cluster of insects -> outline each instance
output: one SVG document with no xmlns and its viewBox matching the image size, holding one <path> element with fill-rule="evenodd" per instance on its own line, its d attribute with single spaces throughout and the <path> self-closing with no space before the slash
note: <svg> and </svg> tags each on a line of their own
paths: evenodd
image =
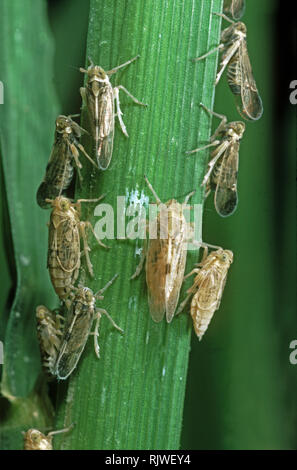
<svg viewBox="0 0 297 470">
<path fill-rule="evenodd" d="M 219 308 L 225 285 L 229 268 L 233 261 L 233 251 L 203 243 L 199 245 L 205 249 L 200 263 L 188 274 L 184 276 L 186 261 L 186 251 L 184 247 L 188 240 L 185 234 L 190 232 L 182 212 L 183 206 L 173 199 L 164 204 L 167 212 L 168 234 L 166 238 L 161 237 L 163 221 L 158 213 L 157 228 L 158 235 L 156 239 L 146 241 L 139 266 L 132 278 L 139 274 L 146 258 L 145 266 L 149 308 L 153 321 L 160 322 L 165 314 L 168 323 L 183 310 L 187 303 L 191 300 L 190 310 L 196 335 L 201 340 L 206 331 L 215 311 Z M 258 92 L 248 54 L 246 37 L 248 32 L 245 24 L 239 21 L 245 10 L 245 0 L 224 0 L 224 14 L 216 14 L 232 24 L 221 32 L 221 42 L 216 48 L 193 60 L 200 61 L 217 51 L 221 52 L 219 67 L 215 82 L 217 86 L 226 67 L 228 83 L 236 99 L 236 106 L 239 113 L 246 120 L 255 121 L 259 119 L 263 112 L 262 102 Z M 207 145 L 187 152 L 188 155 L 213 147 L 202 183 L 206 197 L 214 190 L 214 203 L 217 213 L 222 217 L 228 217 L 234 213 L 238 204 L 237 182 L 239 163 L 239 153 L 240 143 L 246 128 L 245 123 L 241 121 L 228 122 L 227 117 L 210 110 L 203 104 L 199 103 L 205 112 L 220 119 L 220 123 Z M 183 280 L 196 273 L 193 285 L 188 290 L 186 299 L 177 307 Z M 158 206 L 162 203 L 146 178 L 147 183 L 155 198 Z M 215 249 L 208 255 L 208 248 Z M 184 205 L 192 194 L 186 197 Z M 172 230 L 173 220 L 177 222 Z"/>
<path fill-rule="evenodd" d="M 117 275 L 102 289 L 94 294 L 91 289 L 81 284 L 77 285 L 83 256 L 89 275 L 93 277 L 94 273 L 87 236 L 88 231 L 92 232 L 99 245 L 108 248 L 97 238 L 91 223 L 81 219 L 81 203 L 97 203 L 103 196 L 93 199 L 80 199 L 75 202 L 69 195 L 75 172 L 82 183 L 80 153 L 98 170 L 104 171 L 108 168 L 112 156 L 115 118 L 117 115 L 123 134 L 129 137 L 122 118 L 118 91 L 123 90 L 137 105 L 147 106 L 138 100 L 122 85 L 112 87 L 109 77 L 123 67 L 135 61 L 138 56 L 108 71 L 90 61 L 88 69 L 81 68 L 80 71 L 87 74 L 86 85 L 79 90 L 87 109 L 94 146 L 94 159 L 90 156 L 80 142 L 81 135 L 87 132 L 72 119 L 76 115 L 59 115 L 56 120 L 54 143 L 44 177 L 37 191 L 36 199 L 40 207 L 44 209 L 51 208 L 49 224 L 47 266 L 53 287 L 61 303 L 58 309 L 51 310 L 44 306 L 38 306 L 36 310 L 37 330 L 44 370 L 50 381 L 54 378 L 61 380 L 68 378 L 75 368 L 84 349 L 89 335 L 93 335 L 95 353 L 99 358 L 99 324 L 102 314 L 106 315 L 116 329 L 123 333 L 122 329 L 116 325 L 106 310 L 96 306 L 96 301 L 102 299 L 104 290 L 112 284 Z M 92 324 L 96 319 L 95 330 L 91 332 Z"/>
<path fill-rule="evenodd" d="M 47 266 L 53 287 L 60 301 L 60 306 L 52 311 L 42 304 L 36 308 L 37 330 L 44 371 L 49 379 L 66 380 L 75 369 L 91 334 L 94 339 L 94 349 L 98 359 L 100 350 L 98 341 L 100 320 L 104 314 L 116 329 L 123 333 L 105 309 L 96 306 L 96 301 L 103 299 L 102 293 L 116 280 L 117 274 L 100 290 L 95 293 L 79 281 L 82 259 L 90 276 L 94 276 L 87 235 L 90 230 L 101 247 L 107 248 L 96 236 L 92 224 L 81 217 L 81 203 L 96 203 L 102 198 L 73 200 L 70 195 L 75 173 L 82 182 L 80 153 L 99 171 L 105 171 L 109 166 L 112 158 L 115 120 L 117 116 L 123 135 L 129 137 L 122 117 L 119 95 L 121 89 L 138 105 L 147 106 L 138 100 L 122 85 L 112 86 L 109 76 L 140 58 L 137 56 L 108 71 L 90 61 L 88 68 L 79 68 L 87 76 L 85 86 L 80 89 L 82 100 L 87 109 L 91 137 L 93 141 L 92 155 L 88 154 L 80 141 L 82 134 L 87 132 L 72 119 L 76 115 L 60 115 L 56 120 L 54 143 L 44 177 L 37 191 L 37 202 L 42 209 L 51 209 L 49 224 Z M 138 276 L 145 265 L 145 269 L 150 315 L 155 322 L 160 322 L 165 317 L 168 324 L 191 302 L 190 309 L 194 330 L 200 341 L 203 337 L 215 312 L 220 306 L 229 268 L 233 261 L 233 251 L 194 240 L 194 232 L 192 224 L 186 220 L 183 212 L 195 191 L 190 192 L 182 204 L 172 198 L 163 204 L 145 175 L 145 181 L 154 196 L 158 210 L 156 221 L 156 236 L 145 241 L 140 262 L 131 280 Z M 228 83 L 236 99 L 237 110 L 244 119 L 256 121 L 262 116 L 263 108 L 253 75 L 248 53 L 246 40 L 247 30 L 245 24 L 239 21 L 245 10 L 245 0 L 224 0 L 224 14 L 216 14 L 232 24 L 221 32 L 221 41 L 218 47 L 193 60 L 200 61 L 216 51 L 221 52 L 219 68 L 215 81 L 217 85 L 226 67 Z M 213 147 L 202 184 L 205 188 L 205 197 L 214 189 L 214 203 L 217 213 L 224 218 L 233 214 L 238 205 L 237 182 L 240 143 L 245 131 L 245 123 L 241 121 L 228 122 L 226 116 L 213 112 L 201 103 L 202 111 L 221 120 L 208 145 L 186 152 L 192 154 Z M 58 431 L 50 432 L 47 436 L 34 428 L 25 433 L 25 449 L 51 449 L 53 434 L 69 431 L 71 427 Z M 187 244 L 189 241 L 205 249 L 201 260 L 186 276 Z M 178 306 L 183 280 L 195 274 L 193 285 L 188 289 L 186 298 Z M 91 332 L 94 321 L 96 327 Z"/>
</svg>

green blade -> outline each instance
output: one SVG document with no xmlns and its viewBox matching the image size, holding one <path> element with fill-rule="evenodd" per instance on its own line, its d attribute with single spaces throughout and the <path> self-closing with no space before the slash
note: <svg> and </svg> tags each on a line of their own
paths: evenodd
<svg viewBox="0 0 297 470">
<path fill-rule="evenodd" d="M 219 42 L 221 19 L 211 13 L 221 11 L 222 0 L 198 0 L 163 2 L 158 0 L 130 2 L 91 0 L 87 54 L 93 61 L 108 70 L 140 54 L 138 60 L 111 77 L 113 85 L 122 84 L 138 99 L 149 104 L 147 109 L 137 106 L 123 94 L 121 98 L 123 116 L 130 138 L 123 136 L 117 122 L 115 132 L 113 159 L 108 170 L 100 174 L 84 164 L 84 184 L 77 197 L 97 197 L 106 192 L 104 203 L 112 204 L 116 218 L 122 210 L 117 210 L 117 196 L 124 196 L 126 206 L 137 197 L 144 204 L 153 200 L 143 178 L 145 173 L 163 202 L 174 197 L 181 202 L 190 191 L 197 189 L 191 203 L 202 204 L 202 191 L 200 187 L 205 169 L 207 152 L 202 152 L 196 156 L 187 157 L 185 152 L 209 141 L 211 126 L 209 116 L 198 106 L 201 101 L 209 108 L 213 106 L 217 53 L 195 65 L 191 59 L 204 53 Z M 149 315 L 144 273 L 135 281 L 129 280 L 139 260 L 136 252 L 142 245 L 140 240 L 116 240 L 107 242 L 112 248 L 108 251 L 100 248 L 90 239 L 95 276 L 93 281 L 86 275 L 86 285 L 97 291 L 117 272 L 120 278 L 106 291 L 104 300 L 97 305 L 106 308 L 117 324 L 124 329 L 124 335 L 119 334 L 103 317 L 100 332 L 101 359 L 96 359 L 91 338 L 68 384 L 59 385 L 59 399 L 57 429 L 76 421 L 76 426 L 70 433 L 56 437 L 55 447 L 65 449 L 175 449 L 179 447 L 192 325 L 188 314 L 182 314 L 169 325 L 164 321 L 159 324 L 154 323 Z M 94 208 L 91 204 L 84 210 L 84 216 L 93 223 L 100 220 L 92 215 Z M 188 271 L 198 259 L 198 251 L 189 253 Z M 92 140 L 86 137 L 84 145 L 92 153 Z M 88 121 L 84 113 L 82 127 L 88 127 Z M 198 222 L 201 230 L 201 212 Z"/>
</svg>

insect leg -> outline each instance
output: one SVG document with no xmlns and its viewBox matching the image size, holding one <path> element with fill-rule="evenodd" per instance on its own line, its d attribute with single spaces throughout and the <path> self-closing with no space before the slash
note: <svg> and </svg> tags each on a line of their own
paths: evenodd
<svg viewBox="0 0 297 470">
<path fill-rule="evenodd" d="M 56 434 L 67 432 L 71 430 L 75 425 L 75 423 L 72 423 L 71 425 L 65 428 L 60 430 L 52 431 L 49 433 L 48 433 L 47 437 L 52 436 Z"/>
<path fill-rule="evenodd" d="M 122 90 L 137 104 L 143 106 L 149 106 L 146 104 L 141 102 L 134 97 L 124 86 L 120 85 L 114 88 L 117 88 L 118 90 Z"/>
<path fill-rule="evenodd" d="M 143 268 L 144 263 L 146 256 L 146 241 L 142 251 L 140 261 L 137 267 L 135 272 L 130 278 L 130 280 L 134 279 L 139 275 Z"/>
<path fill-rule="evenodd" d="M 80 170 L 82 167 L 82 166 L 79 160 L 79 154 L 77 149 L 75 145 L 76 144 L 71 144 L 70 147 L 72 156 L 73 156 L 75 163 L 77 171 L 79 177 L 80 185 L 83 179 L 81 175 Z"/>
<path fill-rule="evenodd" d="M 74 204 L 72 205 L 79 206 L 80 206 L 81 202 L 97 202 L 99 201 L 107 195 L 105 194 L 101 195 L 99 198 L 89 199 L 82 199 L 76 200 L 78 201 Z"/>
<path fill-rule="evenodd" d="M 104 194 L 99 197 L 100 198 L 88 199 L 80 199 L 75 202 L 77 203 L 73 203 L 73 206 L 77 208 L 80 217 L 81 211 L 81 203 L 84 202 L 98 202 L 106 196 L 106 194 Z"/>
<path fill-rule="evenodd" d="M 228 16 L 222 13 L 219 13 L 213 12 L 214 15 L 221 17 L 232 24 L 236 23 L 234 22 L 236 21 L 231 20 Z"/>
<path fill-rule="evenodd" d="M 96 168 L 97 170 L 98 168 L 94 161 L 93 160 L 87 153 L 82 145 L 83 144 L 77 143 L 77 146 L 79 149 L 85 156 Z"/>
<path fill-rule="evenodd" d="M 195 190 L 191 192 L 186 196 L 184 203 L 183 204 L 183 205 L 187 205 L 188 202 L 190 198 L 194 195 L 196 191 Z M 192 209 L 193 209 L 193 207 L 189 207 Z"/>
<path fill-rule="evenodd" d="M 84 87 L 80 87 L 80 92 L 82 99 L 82 100 L 85 105 L 87 104 L 86 95 L 86 88 Z M 84 72 L 87 73 L 87 72 L 88 71 Z"/>
<path fill-rule="evenodd" d="M 184 280 L 196 273 L 196 275 L 199 271 L 199 268 L 194 268 L 193 270 L 186 275 L 184 276 L 183 280 Z"/>
<path fill-rule="evenodd" d="M 204 150 L 211 147 L 217 146 L 220 142 L 219 140 L 216 140 L 206 145 L 195 149 L 190 151 L 184 152 L 189 155 L 195 153 L 200 152 L 198 151 Z"/>
<path fill-rule="evenodd" d="M 98 244 L 107 249 L 111 248 L 110 247 L 105 245 L 101 241 L 96 235 L 92 225 L 90 222 L 84 222 L 85 226 L 91 229 L 92 232 L 98 243 Z"/>
<path fill-rule="evenodd" d="M 98 341 L 99 333 L 99 328 L 101 316 L 101 314 L 98 310 L 96 313 L 96 322 L 94 332 L 92 332 L 89 334 L 94 336 L 94 347 L 95 353 L 99 360 L 100 356 L 100 346 Z"/>
<path fill-rule="evenodd" d="M 94 346 L 95 352 L 98 358 L 100 358 L 100 347 L 98 342 L 99 332 L 99 327 L 102 314 L 106 315 L 114 327 L 122 333 L 124 333 L 124 331 L 116 324 L 112 318 L 105 309 L 97 308 L 96 311 L 96 321 L 95 328 L 94 332 L 90 333 L 90 335 L 94 335 Z"/>
<path fill-rule="evenodd" d="M 181 313 L 184 308 L 189 301 L 192 296 L 192 293 L 193 292 L 189 293 L 182 303 L 179 306 L 175 314 L 175 316 Z"/>
<path fill-rule="evenodd" d="M 203 59 L 207 57 L 215 52 L 224 48 L 225 47 L 224 44 L 218 44 L 220 45 L 216 47 L 211 50 L 205 54 L 196 58 L 192 59 L 195 62 Z"/>
<path fill-rule="evenodd" d="M 160 199 L 153 188 L 151 184 L 145 174 L 144 176 L 145 180 L 149 188 L 154 196 L 156 200 L 157 204 L 161 204 L 161 200 Z"/>
<path fill-rule="evenodd" d="M 115 274 L 115 276 L 101 289 L 95 294 L 94 295 L 96 299 L 103 298 L 102 294 L 116 279 L 119 275 L 120 274 Z"/>
<path fill-rule="evenodd" d="M 85 256 L 88 269 L 89 272 L 92 277 L 94 277 L 93 267 L 89 256 L 90 247 L 88 245 L 85 229 L 86 222 L 80 222 L 79 226 L 80 230 L 81 237 L 83 240 L 83 251 Z"/>
<path fill-rule="evenodd" d="M 97 308 L 97 311 L 98 313 L 106 315 L 107 317 L 114 327 L 115 328 L 122 333 L 124 333 L 123 329 L 118 326 L 114 321 L 107 311 L 105 309 Z"/>
<path fill-rule="evenodd" d="M 224 71 L 231 59 L 237 51 L 239 48 L 241 41 L 241 39 L 239 39 L 232 44 L 227 51 L 225 56 L 223 60 L 220 63 L 221 68 L 220 69 L 217 74 L 215 82 L 215 86 L 217 85 Z"/>
<path fill-rule="evenodd" d="M 122 131 L 126 137 L 129 137 L 124 123 L 122 119 L 122 113 L 120 108 L 119 91 L 118 87 L 114 87 L 113 90 L 114 98 L 116 102 L 117 112 L 117 114 L 116 114 L 119 120 L 120 126 L 122 130 Z"/>
<path fill-rule="evenodd" d="M 108 74 L 106 75 L 111 75 L 115 73 L 121 68 L 126 67 L 124 66 L 128 65 L 139 58 L 141 56 L 139 55 L 138 55 L 133 58 L 122 64 L 114 68 L 109 71 L 105 72 Z"/>
<path fill-rule="evenodd" d="M 205 201 L 211 192 L 211 185 L 209 179 L 206 183 L 205 188 L 205 192 L 204 197 Z"/>
<path fill-rule="evenodd" d="M 226 141 L 222 143 L 221 144 L 217 149 L 215 156 L 209 161 L 208 166 L 208 170 L 203 179 L 201 186 L 204 186 L 207 182 L 212 172 L 215 165 L 218 160 L 223 154 L 225 152 L 229 145 L 229 143 L 230 142 Z"/>
<path fill-rule="evenodd" d="M 212 142 L 218 134 L 222 131 L 221 130 L 225 128 L 227 121 L 227 117 L 224 115 L 219 114 L 209 109 L 202 103 L 200 103 L 200 106 L 208 113 L 220 119 L 221 119 L 221 121 L 214 134 L 212 135 L 211 140 Z"/>
</svg>

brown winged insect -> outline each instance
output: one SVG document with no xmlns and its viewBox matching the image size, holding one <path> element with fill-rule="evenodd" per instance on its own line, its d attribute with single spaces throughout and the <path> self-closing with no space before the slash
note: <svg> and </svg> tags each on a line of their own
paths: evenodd
<svg viewBox="0 0 297 470">
<path fill-rule="evenodd" d="M 62 194 L 62 192 L 68 188 L 72 180 L 75 166 L 77 170 L 80 180 L 82 179 L 80 172 L 82 166 L 79 160 L 79 151 L 81 151 L 90 162 L 97 168 L 97 166 L 79 142 L 82 133 L 87 132 L 71 119 L 72 116 L 59 115 L 56 120 L 55 138 L 49 161 L 46 168 L 46 172 L 44 178 L 37 191 L 37 202 L 41 208 L 49 208 L 46 199 L 53 199 Z"/>
<path fill-rule="evenodd" d="M 251 120 L 257 120 L 262 116 L 263 110 L 262 102 L 258 92 L 256 84 L 253 75 L 248 53 L 246 37 L 247 33 L 247 29 L 244 23 L 240 22 L 234 22 L 224 15 L 215 14 L 221 16 L 232 24 L 221 32 L 221 42 L 218 47 L 199 57 L 193 60 L 197 61 L 205 58 L 209 55 L 219 50 L 221 51 L 220 68 L 217 74 L 215 85 L 218 83 L 226 67 L 228 66 L 227 77 L 230 88 L 232 92 L 236 97 L 237 109 L 239 113 L 244 119 Z"/>
<path fill-rule="evenodd" d="M 94 294 L 91 289 L 84 287 L 78 288 L 76 292 L 67 315 L 67 322 L 65 325 L 64 334 L 54 370 L 54 374 L 59 379 L 63 380 L 68 378 L 75 368 L 84 349 L 89 336 L 94 334 L 94 346 L 95 352 L 98 358 L 100 357 L 98 340 L 99 332 L 99 325 L 102 314 L 106 315 L 114 327 L 123 333 L 123 330 L 117 326 L 106 310 L 101 308 L 97 308 L 95 303 L 97 299 L 103 299 L 102 293 L 110 286 L 118 275 L 115 275 L 100 291 Z M 95 330 L 91 333 L 92 324 L 96 318 Z"/>
<path fill-rule="evenodd" d="M 60 430 L 50 432 L 46 435 L 40 431 L 32 428 L 27 431 L 23 433 L 24 437 L 24 450 L 53 450 L 52 440 L 54 435 L 67 432 L 73 428 L 74 424 L 72 424 L 68 427 Z"/>
<path fill-rule="evenodd" d="M 230 16 L 236 21 L 240 19 L 243 15 L 245 11 L 245 0 L 224 0 L 223 12 L 228 16 Z"/>
<path fill-rule="evenodd" d="M 206 198 L 209 194 L 212 188 L 215 190 L 214 202 L 217 213 L 224 218 L 234 213 L 238 204 L 237 183 L 240 141 L 245 131 L 245 123 L 241 121 L 237 121 L 228 123 L 226 116 L 215 113 L 208 109 L 202 104 L 200 104 L 207 112 L 221 119 L 221 122 L 210 140 L 209 144 L 186 153 L 192 154 L 210 147 L 215 147 L 211 154 L 211 158 L 208 164 L 208 169 L 203 179 L 202 186 L 206 186 Z"/>
<path fill-rule="evenodd" d="M 64 317 L 60 315 L 60 310 L 58 309 L 52 311 L 40 304 L 36 309 L 37 331 L 43 366 L 48 377 L 51 378 L 51 374 L 53 374 L 53 368 L 57 358 L 57 355 L 61 345 L 61 338 L 63 334 Z"/>
<path fill-rule="evenodd" d="M 177 314 L 181 312 L 189 300 L 192 298 L 190 312 L 192 317 L 194 330 L 200 341 L 206 331 L 215 311 L 219 309 L 227 277 L 228 270 L 233 260 L 233 251 L 220 249 L 212 252 L 207 256 L 208 252 L 207 246 L 205 246 L 204 254 L 201 262 L 188 274 L 184 277 L 186 278 L 196 273 L 193 285 L 187 290 L 188 295 L 184 301 L 180 304 Z"/>
<path fill-rule="evenodd" d="M 152 238 L 151 236 L 143 249 L 141 259 L 136 271 L 130 279 L 134 279 L 141 271 L 145 260 L 146 281 L 148 292 L 148 298 L 150 313 L 154 322 L 160 322 L 166 312 L 166 319 L 168 323 L 172 321 L 178 302 L 185 269 L 187 252 L 186 245 L 192 233 L 190 224 L 187 222 L 183 212 L 186 208 L 191 208 L 186 204 L 195 191 L 186 196 L 184 203 L 181 204 L 172 198 L 163 205 L 147 178 L 145 176 L 145 180 L 149 188 L 155 197 L 158 209 L 156 237 Z"/>
<path fill-rule="evenodd" d="M 85 257 L 89 273 L 93 276 L 93 268 L 89 256 L 90 249 L 88 245 L 86 234 L 86 229 L 89 228 L 93 233 L 99 245 L 107 248 L 96 236 L 93 228 L 90 222 L 80 220 L 81 206 L 81 202 L 98 202 L 102 197 L 95 199 L 81 199 L 74 203 L 62 196 L 59 196 L 53 200 L 48 199 L 45 201 L 52 205 L 52 211 L 49 224 L 48 259 L 47 264 L 49 270 L 51 281 L 56 293 L 61 300 L 66 300 L 72 293 L 74 284 L 78 277 L 81 260 L 81 253 L 80 240 L 83 239 L 83 251 L 82 253 Z"/>
<path fill-rule="evenodd" d="M 122 90 L 138 105 L 147 106 L 147 105 L 137 100 L 126 88 L 121 85 L 113 87 L 110 82 L 109 77 L 120 69 L 136 60 L 139 55 L 132 59 L 106 72 L 101 66 L 95 65 L 89 58 L 90 64 L 89 69 L 80 68 L 80 71 L 87 74 L 87 79 L 86 86 L 81 88 L 80 90 L 83 101 L 87 106 L 91 130 L 95 143 L 96 155 L 98 166 L 101 170 L 106 170 L 110 163 L 112 155 L 113 145 L 115 116 L 117 116 L 123 133 L 128 138 L 128 134 L 122 118 L 122 113 L 120 108 L 119 91 Z M 116 103 L 116 115 L 114 111 L 114 100 Z"/>
</svg>

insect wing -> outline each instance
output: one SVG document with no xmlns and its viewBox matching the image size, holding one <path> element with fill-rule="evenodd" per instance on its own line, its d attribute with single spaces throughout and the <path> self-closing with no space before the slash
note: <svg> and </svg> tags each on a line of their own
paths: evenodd
<svg viewBox="0 0 297 470">
<path fill-rule="evenodd" d="M 56 139 L 56 140 L 51 153 L 49 161 L 46 168 L 46 173 L 44 179 L 38 189 L 36 198 L 40 207 L 44 208 L 48 208 L 49 204 L 45 202 L 45 198 L 51 199 L 55 199 L 56 197 L 61 195 L 62 191 L 68 187 L 72 179 L 73 173 L 73 167 L 69 163 L 71 159 L 71 152 L 69 144 L 67 140 L 60 137 Z"/>
<path fill-rule="evenodd" d="M 85 98 L 88 111 L 92 134 L 95 141 L 96 149 L 96 155 L 98 166 L 101 170 L 106 170 L 110 163 L 112 155 L 114 132 L 114 100 L 112 86 L 109 84 L 95 92 L 90 84 L 86 89 Z"/>
<path fill-rule="evenodd" d="M 201 281 L 197 292 L 194 296 L 191 303 L 191 314 L 196 335 L 201 340 L 206 331 L 215 311 L 219 308 L 220 303 L 226 279 L 227 270 L 221 271 L 210 260 L 209 267 L 202 268 L 206 270 L 206 272 Z"/>
<path fill-rule="evenodd" d="M 240 69 L 239 71 L 241 79 L 240 94 L 240 99 L 237 105 L 237 109 L 241 116 L 246 119 L 251 120 L 257 120 L 261 117 L 263 112 L 263 108 L 262 101 L 258 92 L 255 80 L 253 74 L 251 65 L 248 53 L 246 41 L 242 41 L 239 50 L 239 56 L 238 66 Z"/>
<path fill-rule="evenodd" d="M 60 345 L 61 328 L 60 322 L 56 316 L 56 313 L 51 311 L 42 305 L 37 307 L 36 311 L 37 315 L 37 327 L 40 344 L 41 349 L 46 353 L 50 355 L 55 355 L 55 350 L 59 349 Z M 38 317 L 38 312 L 42 309 L 45 313 L 42 319 Z"/>
<path fill-rule="evenodd" d="M 243 15 L 245 11 L 245 0 L 224 0 L 224 7 L 223 11 L 225 15 L 230 16 L 236 21 L 240 19 Z"/>
<path fill-rule="evenodd" d="M 148 289 L 148 297 L 150 313 L 155 322 L 160 322 L 164 315 L 166 307 L 165 297 L 166 275 L 168 269 L 167 265 L 168 255 L 168 239 L 155 239 L 149 240 L 146 261 L 146 281 Z"/>
<path fill-rule="evenodd" d="M 214 203 L 217 211 L 220 216 L 225 217 L 230 216 L 235 210 L 238 204 L 237 185 L 237 180 L 239 156 L 239 149 L 240 143 L 238 141 L 230 143 L 230 144 L 225 151 L 221 162 L 220 163 L 219 172 L 214 199 Z"/>
<path fill-rule="evenodd" d="M 178 302 L 181 288 L 183 280 L 186 262 L 186 249 L 184 245 L 185 241 L 185 232 L 182 228 L 186 221 L 182 220 L 180 224 L 180 229 L 175 237 L 169 237 L 168 242 L 167 263 L 165 289 L 165 298 L 166 318 L 168 323 L 172 321 Z"/>
<path fill-rule="evenodd" d="M 70 273 L 74 271 L 79 266 L 80 260 L 80 239 L 78 226 L 72 219 L 66 216 L 62 218 L 56 226 L 53 222 L 53 213 L 51 217 L 49 236 L 48 265 L 48 267 L 57 267 L 52 265 L 52 257 L 55 257 L 59 267 L 64 271 Z"/>
<path fill-rule="evenodd" d="M 101 136 L 97 145 L 96 152 L 98 165 L 101 170 L 106 170 L 110 163 L 112 155 L 113 148 L 114 130 L 114 105 L 113 92 L 111 86 L 107 88 L 105 93 L 101 95 L 99 103 L 99 136 Z"/>
<path fill-rule="evenodd" d="M 37 332 L 42 360 L 44 369 L 49 379 L 52 379 L 53 369 L 61 343 L 62 330 L 61 319 L 60 315 L 56 315 L 56 311 L 51 311 L 44 306 L 42 304 L 36 308 L 37 328 Z"/>
<path fill-rule="evenodd" d="M 65 332 L 58 358 L 57 359 L 55 369 L 55 374 L 60 379 L 66 379 L 72 372 L 75 368 L 84 349 L 90 332 L 93 320 L 93 311 L 86 305 L 74 301 L 71 307 L 67 323 L 65 326 Z"/>
<path fill-rule="evenodd" d="M 200 311 L 212 310 L 214 311 L 218 308 L 222 291 L 222 287 L 224 284 L 224 280 L 226 276 L 227 272 L 226 270 L 225 275 L 223 277 L 221 271 L 214 266 L 210 266 L 208 271 L 206 275 L 200 284 L 196 299 L 197 305 Z"/>
</svg>

